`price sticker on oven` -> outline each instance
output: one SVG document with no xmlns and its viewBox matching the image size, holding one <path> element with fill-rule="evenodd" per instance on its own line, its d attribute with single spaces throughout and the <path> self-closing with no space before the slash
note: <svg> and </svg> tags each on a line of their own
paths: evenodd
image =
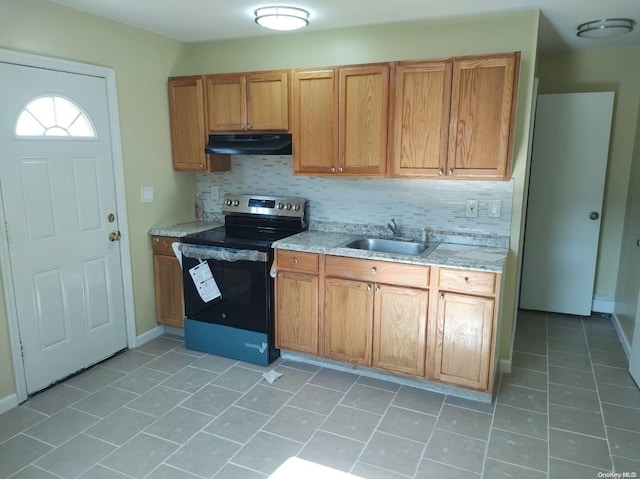
<svg viewBox="0 0 640 479">
<path fill-rule="evenodd" d="M 211 271 L 211 270 L 207 262 L 201 261 L 199 264 L 189 269 L 189 272 L 200 296 L 205 303 L 221 297 L 221 293 Z"/>
</svg>

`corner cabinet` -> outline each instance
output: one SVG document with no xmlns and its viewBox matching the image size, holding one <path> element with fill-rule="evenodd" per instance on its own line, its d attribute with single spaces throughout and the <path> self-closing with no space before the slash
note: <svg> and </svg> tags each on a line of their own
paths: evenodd
<svg viewBox="0 0 640 479">
<path fill-rule="evenodd" d="M 204 86 L 204 78 L 200 76 L 170 78 L 168 82 L 170 120 L 172 147 L 173 167 L 175 171 L 195 171 L 199 172 L 214 171 L 227 171 L 231 168 L 229 157 L 218 155 L 207 155 L 204 151 L 207 138 L 206 116 L 205 112 L 206 98 Z"/>
<path fill-rule="evenodd" d="M 184 310 L 182 272 L 178 259 L 174 255 L 171 243 L 181 240 L 179 238 L 160 236 L 152 236 L 152 242 L 156 315 L 157 323 L 178 328 L 183 328 Z"/>
<path fill-rule="evenodd" d="M 289 131 L 289 71 L 266 71 L 252 73 L 208 75 L 206 78 L 208 129 L 211 132 Z"/>
<path fill-rule="evenodd" d="M 276 328 L 276 347 L 293 350 L 314 355 L 318 355 L 318 343 L 319 273 L 319 258 L 317 254 L 282 250 L 276 250 L 276 257 L 275 261 L 277 272 L 275 283 Z"/>
<path fill-rule="evenodd" d="M 431 343 L 429 347 L 432 378 L 450 384 L 486 391 L 491 391 L 495 361 L 497 310 L 500 285 L 500 275 L 495 273 L 437 268 L 432 269 L 432 282 L 436 286 L 432 292 L 432 314 L 435 320 L 430 324 L 430 335 Z"/>
<path fill-rule="evenodd" d="M 507 180 L 510 175 L 516 90 L 519 57 L 518 53 L 503 55 L 460 58 L 454 60 L 451 99 L 448 158 L 446 174 L 452 178 L 470 179 Z"/>
<path fill-rule="evenodd" d="M 293 123 L 294 173 L 303 174 L 384 176 L 387 169 L 387 138 L 389 111 L 390 64 L 385 63 L 320 70 L 294 70 L 293 75 L 293 97 L 292 101 Z"/>
</svg>

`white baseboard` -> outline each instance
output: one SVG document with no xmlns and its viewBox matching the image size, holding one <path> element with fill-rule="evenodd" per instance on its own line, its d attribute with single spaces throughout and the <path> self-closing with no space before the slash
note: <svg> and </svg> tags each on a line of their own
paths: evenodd
<svg viewBox="0 0 640 479">
<path fill-rule="evenodd" d="M 168 334 L 178 337 L 180 337 L 184 338 L 184 329 L 182 328 L 178 328 L 167 326 L 165 326 L 165 333 Z"/>
<path fill-rule="evenodd" d="M 500 359 L 499 364 L 499 370 L 498 368 L 499 373 L 510 373 L 512 369 L 512 360 L 510 359 Z"/>
<path fill-rule="evenodd" d="M 602 313 L 613 314 L 615 309 L 615 298 L 610 296 L 594 295 L 592 302 L 592 311 Z"/>
<path fill-rule="evenodd" d="M 137 348 L 150 341 L 158 337 L 163 335 L 165 332 L 165 327 L 160 325 L 140 335 L 135 338 L 135 343 L 133 348 Z"/>
<path fill-rule="evenodd" d="M 614 312 L 612 315 L 612 322 L 615 328 L 624 351 L 628 361 L 631 355 L 631 345 L 627 338 L 622 330 L 619 320 L 616 314 Z"/>
<path fill-rule="evenodd" d="M 18 406 L 17 394 L 13 394 L 0 399 L 0 415 Z"/>
</svg>

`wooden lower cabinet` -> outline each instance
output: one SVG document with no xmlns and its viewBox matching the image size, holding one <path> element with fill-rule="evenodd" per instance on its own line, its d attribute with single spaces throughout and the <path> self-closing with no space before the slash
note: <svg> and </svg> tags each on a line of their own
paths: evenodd
<svg viewBox="0 0 640 479">
<path fill-rule="evenodd" d="M 376 285 L 375 290 L 373 333 L 373 366 L 380 368 L 417 376 L 425 376 L 426 331 L 428 295 L 427 291 L 416 289 L 383 285 Z"/>
<path fill-rule="evenodd" d="M 324 355 L 329 358 L 348 361 L 366 365 L 371 365 L 372 347 L 372 322 L 374 298 L 372 284 L 338 278 L 325 278 L 325 295 L 323 323 L 324 327 Z"/>
<path fill-rule="evenodd" d="M 325 278 L 324 341 L 324 355 L 332 359 L 343 360 L 379 368 L 422 377 L 425 371 L 425 353 L 428 292 L 424 290 L 336 278 Z"/>
<path fill-rule="evenodd" d="M 184 312 L 182 271 L 178 260 L 175 256 L 171 247 L 171 243 L 180 239 L 178 238 L 154 236 L 152 240 L 155 296 L 157 323 L 178 328 L 183 328 Z"/>
<path fill-rule="evenodd" d="M 319 329 L 319 258 L 317 254 L 283 250 L 275 250 L 275 261 L 277 272 L 275 285 L 276 329 L 276 347 L 317 355 L 319 351 L 318 333 Z"/>
<path fill-rule="evenodd" d="M 435 349 L 434 379 L 449 383 L 476 389 L 487 389 L 489 377 L 494 310 L 494 299 L 463 295 L 455 293 L 443 293 L 440 298 L 438 310 L 437 327 Z"/>
<path fill-rule="evenodd" d="M 276 287 L 276 347 L 289 349 L 314 355 L 318 353 L 318 298 L 319 280 L 318 275 L 286 271 L 280 271 L 277 276 Z"/>
</svg>

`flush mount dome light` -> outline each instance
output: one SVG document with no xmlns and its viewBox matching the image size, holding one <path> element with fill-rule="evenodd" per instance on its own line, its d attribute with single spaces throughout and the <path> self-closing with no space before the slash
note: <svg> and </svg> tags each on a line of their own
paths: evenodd
<svg viewBox="0 0 640 479">
<path fill-rule="evenodd" d="M 262 26 L 270 29 L 284 31 L 293 30 L 305 27 L 309 24 L 309 12 L 299 8 L 293 7 L 271 6 L 256 9 L 254 13 L 256 17 L 255 22 Z"/>
<path fill-rule="evenodd" d="M 608 19 L 596 20 L 584 23 L 577 27 L 577 36 L 583 38 L 601 39 L 613 37 L 631 32 L 634 29 L 635 21 L 627 18 L 614 18 L 612 19 Z"/>
</svg>

